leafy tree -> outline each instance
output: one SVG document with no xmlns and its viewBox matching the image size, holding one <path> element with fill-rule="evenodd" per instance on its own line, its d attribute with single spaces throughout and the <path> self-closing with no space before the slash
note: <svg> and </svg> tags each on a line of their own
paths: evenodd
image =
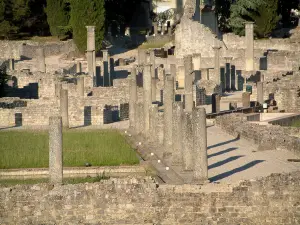
<svg viewBox="0 0 300 225">
<path fill-rule="evenodd" d="M 65 34 L 64 29 L 68 24 L 69 22 L 69 4 L 67 3 L 63 0 L 47 0 L 47 7 L 46 9 L 47 19 L 50 29 L 51 34 L 54 36 L 60 36 Z"/>
<path fill-rule="evenodd" d="M 279 19 L 277 14 L 278 0 L 238 0 L 233 4 L 232 4 L 230 9 L 231 15 L 230 14 L 229 24 L 233 32 L 239 35 L 244 35 L 244 23 L 247 21 L 251 21 L 255 23 L 255 28 L 254 33 L 259 37 L 267 37 L 276 26 Z"/>
<path fill-rule="evenodd" d="M 0 97 L 5 97 L 5 86 L 7 83 L 9 77 L 6 73 L 5 69 L 4 68 L 0 68 Z"/>
<path fill-rule="evenodd" d="M 262 6 L 258 10 L 258 14 L 260 15 L 254 15 L 253 18 L 255 22 L 256 26 L 255 29 L 255 33 L 258 37 L 263 38 L 269 36 L 273 29 L 276 27 L 279 20 L 279 16 L 277 15 L 278 5 L 278 0 L 264 0 L 263 8 Z"/>
<path fill-rule="evenodd" d="M 220 31 L 225 32 L 230 30 L 229 22 L 228 22 L 230 15 L 230 10 L 231 4 L 232 4 L 234 0 L 216 0 L 216 10 L 218 17 L 218 24 Z"/>
<path fill-rule="evenodd" d="M 291 9 L 298 9 L 299 7 L 299 0 L 279 0 L 278 3 L 278 13 L 281 15 L 282 19 L 283 26 L 287 27 L 291 25 Z"/>
<path fill-rule="evenodd" d="M 72 28 L 73 32 L 73 38 L 79 50 L 82 52 L 86 50 L 87 40 L 87 33 L 86 26 L 92 25 L 96 26 L 95 29 L 96 51 L 100 50 L 101 47 L 105 29 L 104 30 L 105 16 L 104 0 L 71 0 L 70 24 Z"/>
</svg>

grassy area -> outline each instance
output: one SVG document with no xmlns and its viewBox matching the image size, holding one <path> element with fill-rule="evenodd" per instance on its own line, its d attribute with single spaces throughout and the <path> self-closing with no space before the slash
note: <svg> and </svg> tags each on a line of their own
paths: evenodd
<svg viewBox="0 0 300 225">
<path fill-rule="evenodd" d="M 5 179 L 1 180 L 0 178 L 0 187 L 6 187 L 16 185 L 30 185 L 35 184 L 48 183 L 49 179 L 47 178 L 41 178 L 37 179 Z M 88 176 L 86 177 L 67 178 L 63 178 L 63 184 L 70 184 L 87 183 L 91 183 L 100 182 L 101 180 L 105 180 L 110 178 L 104 175 L 99 175 L 95 177 Z"/>
<path fill-rule="evenodd" d="M 300 127 L 300 120 L 297 120 L 293 122 L 291 126 L 294 127 Z"/>
<path fill-rule="evenodd" d="M 140 163 L 134 151 L 119 132 L 110 130 L 100 130 L 98 131 L 64 131 L 63 136 L 63 163 L 65 167 L 78 166 L 84 166 L 86 162 L 94 166 L 104 166 L 131 165 Z M 48 167 L 49 157 L 48 136 L 48 132 L 20 131 L 4 131 L 0 133 L 0 169 L 17 168 L 39 168 Z"/>
</svg>

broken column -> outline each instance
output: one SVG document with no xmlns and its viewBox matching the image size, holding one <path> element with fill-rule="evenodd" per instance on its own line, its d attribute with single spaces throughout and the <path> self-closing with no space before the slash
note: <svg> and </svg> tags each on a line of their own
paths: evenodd
<svg viewBox="0 0 300 225">
<path fill-rule="evenodd" d="M 263 105 L 264 101 L 263 85 L 263 82 L 257 82 L 257 102 L 261 105 Z"/>
<path fill-rule="evenodd" d="M 38 48 L 36 52 L 37 56 L 37 71 L 45 73 L 46 71 L 45 57 L 44 50 L 43 48 Z"/>
<path fill-rule="evenodd" d="M 76 64 L 76 73 L 80 73 L 78 74 L 82 73 L 82 66 L 81 62 L 78 61 Z"/>
<path fill-rule="evenodd" d="M 145 66 L 144 64 L 143 77 L 143 82 L 144 100 L 144 133 L 145 137 L 148 137 L 149 133 L 149 110 L 152 103 L 151 78 L 151 66 L 150 64 L 146 64 Z"/>
<path fill-rule="evenodd" d="M 184 114 L 183 112 L 182 123 L 182 152 L 181 150 L 182 155 L 183 165 L 182 169 L 185 171 L 191 171 L 193 168 L 193 153 L 192 155 L 193 147 L 193 138 L 192 119 L 192 113 L 190 112 L 185 112 Z"/>
<path fill-rule="evenodd" d="M 214 81 L 219 85 L 221 84 L 221 80 L 220 67 L 220 51 L 221 47 L 219 46 L 215 46 L 214 48 L 213 46 L 214 52 L 214 74 L 215 78 L 214 76 Z"/>
<path fill-rule="evenodd" d="M 243 108 L 249 108 L 250 106 L 250 93 L 248 92 L 243 92 L 242 95 L 242 102 Z"/>
<path fill-rule="evenodd" d="M 192 182 L 197 184 L 201 184 L 205 183 L 208 179 L 208 171 L 207 150 L 207 138 L 206 117 L 206 112 L 205 108 L 197 108 L 193 110 L 193 116 L 192 114 L 193 124 L 192 122 L 193 128 L 193 154 L 194 158 L 193 169 L 194 169 L 193 180 Z"/>
<path fill-rule="evenodd" d="M 156 82 L 157 82 L 156 78 L 153 78 L 152 76 L 151 80 L 152 90 L 151 89 L 152 97 L 152 102 L 156 102 Z"/>
<path fill-rule="evenodd" d="M 103 49 L 105 50 L 102 50 L 103 58 L 102 57 L 103 62 L 101 63 L 103 64 L 102 71 L 103 69 L 102 74 L 102 84 L 105 88 L 105 86 L 110 86 L 110 79 L 109 62 L 109 53 L 107 49 Z"/>
<path fill-rule="evenodd" d="M 9 70 L 13 71 L 14 69 L 14 59 L 12 58 L 10 59 L 9 60 Z"/>
<path fill-rule="evenodd" d="M 167 158 L 172 155 L 172 131 L 172 127 L 173 119 L 172 121 L 173 109 L 173 104 L 175 96 L 174 95 L 174 79 L 171 75 L 167 75 L 165 79 L 164 96 L 164 152 L 163 156 Z"/>
<path fill-rule="evenodd" d="M 130 93 L 129 98 L 129 116 L 130 128 L 134 129 L 136 122 L 136 111 L 137 93 L 137 88 L 136 73 L 136 68 L 134 65 L 133 68 L 131 70 L 131 76 L 129 82 L 130 82 L 129 89 Z"/>
<path fill-rule="evenodd" d="M 67 127 L 69 127 L 68 110 L 68 90 L 61 89 L 60 92 L 60 108 L 62 119 L 63 127 L 69 128 Z"/>
<path fill-rule="evenodd" d="M 252 22 L 245 22 L 245 42 L 246 48 L 245 52 L 246 66 L 246 71 L 253 71 L 254 69 L 254 34 L 253 36 L 254 23 Z"/>
<path fill-rule="evenodd" d="M 62 146 L 63 148 L 62 131 L 62 118 L 59 116 L 54 116 L 49 118 L 49 173 L 50 183 L 53 184 L 62 184 L 63 174 L 63 151 Z"/>
<path fill-rule="evenodd" d="M 184 57 L 185 76 L 185 84 L 184 88 L 185 102 L 185 111 L 188 112 L 192 112 L 193 106 L 193 69 L 192 56 L 190 55 Z"/>
<path fill-rule="evenodd" d="M 77 91 L 79 94 L 79 96 L 83 97 L 84 95 L 84 77 L 80 76 L 82 77 L 78 77 L 77 80 Z"/>
<path fill-rule="evenodd" d="M 219 94 L 215 93 L 212 95 L 212 113 L 219 113 L 220 111 L 220 102 L 221 98 Z"/>
<path fill-rule="evenodd" d="M 91 76 L 93 84 L 92 83 L 92 87 L 96 87 L 96 64 L 95 45 L 95 26 L 86 26 L 87 30 L 87 54 L 88 72 L 89 76 Z"/>
<path fill-rule="evenodd" d="M 195 82 L 201 79 L 201 54 L 193 54 L 193 62 L 194 76 L 194 80 Z"/>
<path fill-rule="evenodd" d="M 183 103 L 181 102 L 174 102 L 173 105 L 173 122 L 172 135 L 173 143 L 172 160 L 172 164 L 174 165 L 178 165 L 182 164 L 182 121 L 183 107 Z"/>
</svg>

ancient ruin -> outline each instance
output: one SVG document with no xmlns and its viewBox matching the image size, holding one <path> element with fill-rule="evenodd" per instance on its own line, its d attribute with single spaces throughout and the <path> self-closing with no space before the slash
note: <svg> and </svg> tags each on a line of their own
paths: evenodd
<svg viewBox="0 0 300 225">
<path fill-rule="evenodd" d="M 75 57 L 76 47 L 72 40 L 38 45 L 29 41 L 0 41 L 1 63 L 10 77 L 5 88 L 7 95 L 0 99 L 0 129 L 49 129 L 49 173 L 51 188 L 44 184 L 27 187 L 0 188 L 0 224 L 64 224 L 224 224 L 300 224 L 299 206 L 300 198 L 300 163 L 300 129 L 290 125 L 300 119 L 300 39 L 287 38 L 255 40 L 253 32 L 254 23 L 245 23 L 245 36 L 237 36 L 231 33 L 221 36 L 218 30 L 214 9 L 204 10 L 197 0 L 172 1 L 172 7 L 182 11 L 178 22 L 168 26 L 166 32 L 154 22 L 151 32 L 147 33 L 148 39 L 154 42 L 165 38 L 171 41 L 162 48 L 141 48 L 120 52 L 114 51 L 113 47 L 103 49 L 99 55 L 95 49 L 95 26 L 87 26 L 87 47 L 85 57 Z M 115 128 L 124 134 L 141 159 L 141 165 L 150 166 L 155 172 L 154 176 L 114 178 L 95 184 L 61 185 L 63 174 L 62 129 L 82 129 Z M 135 42 L 133 33 L 126 29 L 126 34 Z"/>
</svg>

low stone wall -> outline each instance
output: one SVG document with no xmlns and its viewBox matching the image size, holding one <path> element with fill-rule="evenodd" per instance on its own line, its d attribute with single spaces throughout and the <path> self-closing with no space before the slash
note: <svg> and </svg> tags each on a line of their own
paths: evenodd
<svg viewBox="0 0 300 225">
<path fill-rule="evenodd" d="M 216 117 L 216 125 L 220 127 L 228 133 L 234 136 L 246 139 L 252 142 L 258 146 L 258 150 L 271 150 L 282 149 L 290 151 L 300 156 L 300 138 L 291 135 L 299 133 L 299 129 L 295 128 L 277 126 L 267 125 L 260 125 L 253 123 L 247 122 L 247 116 L 244 114 L 232 114 Z"/>
<path fill-rule="evenodd" d="M 172 185 L 163 185 L 159 186 L 150 178 L 138 179 L 134 178 L 105 180 L 99 183 L 70 185 L 52 187 L 45 184 L 26 186 L 17 186 L 0 189 L 0 223 L 7 224 L 81 224 L 85 223 L 92 224 L 163 224 L 167 225 L 182 224 L 194 225 L 203 224 L 220 224 L 224 225 L 241 224 L 280 225 L 278 224 L 292 225 L 300 223 L 299 213 L 300 189 L 300 173 L 295 173 L 281 175 L 277 174 L 257 180 L 245 181 L 231 189 L 210 184 L 201 188 L 199 186 L 187 185 L 176 186 Z"/>
</svg>

